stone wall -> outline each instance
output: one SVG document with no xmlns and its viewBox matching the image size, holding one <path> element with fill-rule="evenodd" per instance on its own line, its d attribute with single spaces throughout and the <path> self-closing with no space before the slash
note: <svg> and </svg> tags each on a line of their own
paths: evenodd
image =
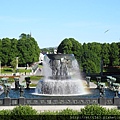
<svg viewBox="0 0 120 120">
<path fill-rule="evenodd" d="M 90 98 L 85 99 L 87 98 L 70 97 L 47 97 L 32 99 L 30 99 L 22 97 L 21 98 L 15 99 L 8 98 L 0 99 L 0 106 L 9 106 L 24 105 L 89 105 L 87 104 L 91 105 L 89 104 L 93 105 L 91 104 L 107 105 L 118 105 L 119 107 L 120 103 L 120 98 L 108 98 L 110 99 L 106 98 L 94 98 L 88 99 Z"/>
</svg>

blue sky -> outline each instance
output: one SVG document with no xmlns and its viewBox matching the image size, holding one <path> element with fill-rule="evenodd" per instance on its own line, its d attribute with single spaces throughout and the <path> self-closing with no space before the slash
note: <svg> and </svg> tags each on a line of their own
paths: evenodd
<svg viewBox="0 0 120 120">
<path fill-rule="evenodd" d="M 63 39 L 68 38 L 73 38 L 80 42 L 80 43 L 97 42 L 104 43 L 119 42 L 120 40 L 120 0 L 0 0 L 0 39 L 7 37 L 10 38 L 16 38 L 18 39 L 21 33 L 24 33 L 29 34 L 30 32 L 37 42 L 40 48 L 49 47 L 54 47 L 59 45 Z M 108 32 L 104 33 L 106 30 L 110 30 Z"/>
</svg>

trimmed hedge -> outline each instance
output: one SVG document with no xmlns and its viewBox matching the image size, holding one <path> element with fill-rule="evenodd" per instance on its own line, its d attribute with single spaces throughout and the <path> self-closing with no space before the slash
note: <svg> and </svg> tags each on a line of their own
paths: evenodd
<svg viewBox="0 0 120 120">
<path fill-rule="evenodd" d="M 11 115 L 14 115 L 12 116 L 17 115 L 37 115 L 37 111 L 30 106 L 27 105 L 23 106 L 21 105 L 16 107 L 11 111 Z"/>
<path fill-rule="evenodd" d="M 82 107 L 79 111 L 70 109 L 69 108 L 59 111 L 46 111 L 38 113 L 39 112 L 31 107 L 32 106 L 27 105 L 23 105 L 25 106 L 19 105 L 21 106 L 17 106 L 11 110 L 0 110 L 0 115 L 14 115 L 12 116 L 17 115 L 120 115 L 120 110 L 113 108 L 115 109 L 107 109 L 99 105 L 88 105 L 83 108 Z"/>
<path fill-rule="evenodd" d="M 102 119 L 102 117 L 106 117 L 106 116 L 110 117 L 112 114 L 112 118 L 114 114 L 115 117 L 120 116 L 120 110 L 116 109 L 107 109 L 101 106 L 97 105 L 88 105 L 78 111 L 77 110 L 73 110 L 68 108 L 60 111 L 49 111 L 39 112 L 34 109 L 30 106 L 27 105 L 23 106 L 19 105 L 21 106 L 17 106 L 12 110 L 1 110 L 0 113 L 0 120 L 5 120 L 3 119 L 12 120 L 33 120 L 37 119 L 42 120 L 53 120 L 57 119 L 58 120 L 76 119 L 80 118 L 78 119 L 84 119 L 80 117 L 82 116 L 83 117 L 89 117 L 87 118 L 91 117 L 92 120 L 95 117 L 93 116 L 98 117 Z"/>
<path fill-rule="evenodd" d="M 81 109 L 80 114 L 81 115 L 108 115 L 108 110 L 107 109 L 102 107 L 98 105 L 87 105 L 86 107 Z M 110 110 L 109 109 L 109 111 L 110 111 Z"/>
</svg>

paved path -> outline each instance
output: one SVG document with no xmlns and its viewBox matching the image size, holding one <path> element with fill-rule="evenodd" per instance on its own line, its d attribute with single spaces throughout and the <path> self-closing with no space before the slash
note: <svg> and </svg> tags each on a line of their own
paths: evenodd
<svg viewBox="0 0 120 120">
<path fill-rule="evenodd" d="M 90 84 L 89 88 L 97 88 L 97 85 L 95 83 L 91 82 L 90 82 L 89 86 Z M 87 82 L 85 80 L 83 84 L 87 87 Z"/>
<path fill-rule="evenodd" d="M 97 88 L 97 85 L 92 82 L 90 82 L 90 88 Z"/>
<path fill-rule="evenodd" d="M 80 109 L 85 107 L 85 105 L 54 105 L 56 106 L 50 105 L 52 106 L 47 105 L 45 106 L 33 106 L 31 107 L 39 112 L 50 111 L 60 111 L 68 108 L 69 109 L 77 110 L 80 111 Z M 11 110 L 17 106 L 0 106 L 0 110 L 4 110 L 2 109 L 7 110 Z M 111 109 L 116 108 L 116 109 L 119 107 L 115 106 L 101 106 L 108 109 Z"/>
</svg>

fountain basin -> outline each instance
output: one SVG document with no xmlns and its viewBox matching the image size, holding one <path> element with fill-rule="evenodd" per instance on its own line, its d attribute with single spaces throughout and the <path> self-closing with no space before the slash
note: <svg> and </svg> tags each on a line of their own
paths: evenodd
<svg viewBox="0 0 120 120">
<path fill-rule="evenodd" d="M 36 98 L 51 97 L 60 97 L 62 98 L 67 97 L 65 98 L 69 97 L 73 98 L 71 97 L 82 98 L 98 98 L 100 97 L 99 92 L 99 90 L 95 88 L 89 88 L 89 90 L 88 94 L 82 94 L 84 95 L 76 94 L 66 94 L 68 95 L 64 94 L 38 94 L 35 92 L 35 88 L 29 88 L 31 89 L 26 89 L 25 88 L 23 97 L 27 98 L 25 99 L 30 98 L 34 99 Z M 9 95 L 10 98 L 19 98 L 20 96 L 19 90 L 11 89 Z M 110 89 L 105 88 L 105 96 L 103 97 L 108 98 L 114 98 L 115 94 L 115 92 L 110 90 Z M 0 99 L 5 97 L 5 95 L 3 92 L 0 96 Z M 117 96 L 120 97 L 120 94 Z M 87 87 L 86 90 L 88 90 Z"/>
</svg>

